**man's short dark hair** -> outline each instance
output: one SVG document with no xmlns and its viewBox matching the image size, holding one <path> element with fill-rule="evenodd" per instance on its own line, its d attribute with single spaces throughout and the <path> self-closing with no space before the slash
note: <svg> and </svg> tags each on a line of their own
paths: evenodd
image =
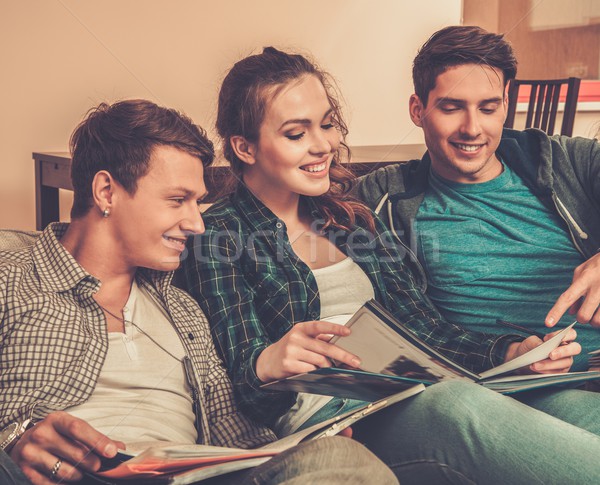
<svg viewBox="0 0 600 485">
<path fill-rule="evenodd" d="M 104 103 L 90 110 L 85 118 L 73 132 L 70 143 L 72 158 L 71 176 L 74 193 L 74 201 L 71 213 L 73 219 L 86 215 L 92 206 L 92 181 L 97 171 L 106 170 L 129 194 L 134 194 L 137 188 L 137 181 L 147 173 L 153 150 L 156 146 L 172 146 L 198 158 L 206 168 L 214 159 L 214 149 L 204 130 L 193 123 L 191 119 L 175 110 L 159 106 L 152 102 L 138 99 L 117 102 L 111 105 Z"/>
<path fill-rule="evenodd" d="M 505 87 L 509 80 L 515 78 L 517 69 L 517 62 L 512 47 L 502 34 L 496 34 L 488 32 L 478 26 L 449 26 L 434 33 L 419 51 L 413 62 L 413 80 L 415 92 L 420 99 L 424 106 L 426 106 L 430 91 L 435 88 L 437 77 L 451 67 L 467 64 L 480 64 L 499 69 L 503 72 L 503 81 Z"/>
</svg>

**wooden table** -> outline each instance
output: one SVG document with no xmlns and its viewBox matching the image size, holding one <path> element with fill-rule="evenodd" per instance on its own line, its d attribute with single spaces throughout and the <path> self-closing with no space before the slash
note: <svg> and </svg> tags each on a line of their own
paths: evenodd
<svg viewBox="0 0 600 485">
<path fill-rule="evenodd" d="M 36 230 L 42 230 L 49 222 L 59 221 L 59 189 L 73 190 L 70 175 L 71 159 L 68 152 L 32 152 L 35 168 L 36 212 Z M 352 146 L 352 161 L 349 165 L 357 175 L 361 175 L 379 167 L 392 163 L 402 162 L 421 157 L 425 151 L 425 144 L 405 144 L 400 145 Z M 226 164 L 219 164 L 208 169 L 205 175 L 205 181 L 209 194 L 207 202 L 212 202 L 223 194 L 223 187 L 227 185 L 225 182 L 228 177 L 229 169 Z"/>
</svg>

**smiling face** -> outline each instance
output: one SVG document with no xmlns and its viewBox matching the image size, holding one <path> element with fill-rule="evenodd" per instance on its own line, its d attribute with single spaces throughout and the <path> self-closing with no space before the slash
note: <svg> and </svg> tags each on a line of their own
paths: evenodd
<svg viewBox="0 0 600 485">
<path fill-rule="evenodd" d="M 300 195 L 317 196 L 324 194 L 330 188 L 329 169 L 334 155 L 340 146 L 341 136 L 333 122 L 333 113 L 324 87 L 316 76 L 307 75 L 286 85 L 279 90 L 274 98 L 267 102 L 264 118 L 260 127 L 258 143 L 250 144 L 249 152 L 253 155 L 243 168 L 244 182 L 266 205 L 288 203 Z"/>
<path fill-rule="evenodd" d="M 121 258 L 130 267 L 144 267 L 164 271 L 174 270 L 178 267 L 181 254 L 184 250 L 187 236 L 204 232 L 204 225 L 197 205 L 206 194 L 202 162 L 186 152 L 170 146 L 158 146 L 153 149 L 148 172 L 137 181 L 137 189 L 134 195 L 129 194 L 120 186 L 115 187 L 112 210 L 110 220 L 114 228 L 114 235 Z"/>
<path fill-rule="evenodd" d="M 418 96 L 412 95 L 410 102 L 410 115 L 415 124 L 423 128 L 426 143 L 434 171 L 447 180 L 464 183 L 480 183 L 493 179 L 502 172 L 502 166 L 495 153 L 501 138 L 503 126 L 506 116 L 507 100 L 504 94 L 504 81 L 502 71 L 484 65 L 466 64 L 450 68 L 437 77 L 435 87 L 429 93 L 427 106 L 424 106 Z"/>
</svg>

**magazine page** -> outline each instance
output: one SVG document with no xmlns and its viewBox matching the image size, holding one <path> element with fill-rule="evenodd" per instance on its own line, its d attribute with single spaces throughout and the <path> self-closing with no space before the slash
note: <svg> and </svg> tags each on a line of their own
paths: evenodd
<svg viewBox="0 0 600 485">
<path fill-rule="evenodd" d="M 444 380 L 454 379 L 474 381 L 478 376 L 461 367 L 427 345 L 411 332 L 402 326 L 391 314 L 375 301 L 371 300 L 358 310 L 346 325 L 352 332 L 349 336 L 339 337 L 333 337 L 330 342 L 360 357 L 361 361 L 360 369 L 368 372 L 400 376 L 419 380 L 428 383 L 432 383 Z"/>
<path fill-rule="evenodd" d="M 378 401 L 370 403 L 358 409 L 353 410 L 302 430 L 260 448 L 264 450 L 278 449 L 282 451 L 300 443 L 301 442 L 335 435 L 358 421 L 383 409 L 418 394 L 426 389 L 424 385 L 418 384 L 400 392 L 388 396 Z"/>
<path fill-rule="evenodd" d="M 579 382 L 598 378 L 597 373 L 565 373 L 555 377 L 549 377 L 544 374 L 529 374 L 525 377 L 509 376 L 501 381 L 489 379 L 545 359 L 560 343 L 572 325 L 564 329 L 544 343 L 515 359 L 477 375 L 457 364 L 423 342 L 377 302 L 371 300 L 361 307 L 346 324 L 353 332 L 347 337 L 332 337 L 329 341 L 361 358 L 361 369 L 324 368 L 290 377 L 261 386 L 269 389 L 329 395 L 373 401 L 407 388 L 416 382 L 430 385 L 440 381 L 450 379 L 476 382 L 501 393 L 507 393 L 570 382 Z"/>
<path fill-rule="evenodd" d="M 263 389 L 306 393 L 355 399 L 371 402 L 376 401 L 410 388 L 420 383 L 428 385 L 435 382 L 397 376 L 379 374 L 351 369 L 344 369 L 333 367 L 321 368 L 311 372 L 295 375 L 287 378 L 261 385 Z"/>
<path fill-rule="evenodd" d="M 326 429 L 318 431 L 315 435 L 311 435 L 310 439 L 317 439 L 336 435 L 344 429 L 352 425 L 358 421 L 375 413 L 387 407 L 397 403 L 415 395 L 427 389 L 423 384 L 419 384 L 399 393 L 395 394 L 376 402 L 371 403 L 365 408 L 361 410 L 348 413 L 338 418 L 339 419 L 335 424 L 328 426 Z"/>
<path fill-rule="evenodd" d="M 426 388 L 422 385 L 416 385 L 407 390 L 320 423 L 256 449 L 245 449 L 198 445 L 166 443 L 162 444 L 150 443 L 129 444 L 130 451 L 119 453 L 119 460 L 124 462 L 113 461 L 114 467 L 96 474 L 107 483 L 132 483 L 127 480 L 138 480 L 143 479 L 145 483 L 165 483 L 183 485 L 223 474 L 256 466 L 263 463 L 277 454 L 298 444 L 303 441 L 335 435 L 354 423 L 382 409 L 419 393 Z"/>
<path fill-rule="evenodd" d="M 270 457 L 252 458 L 224 463 L 217 465 L 204 467 L 200 469 L 194 469 L 178 473 L 165 477 L 167 479 L 164 483 L 171 485 L 185 485 L 194 484 L 207 479 L 226 474 L 255 467 L 264 463 L 270 459 Z M 129 482 L 123 482 L 123 485 L 127 485 Z"/>
<path fill-rule="evenodd" d="M 276 450 L 252 450 L 199 445 L 174 445 L 167 443 L 165 444 L 155 444 L 133 457 L 113 468 L 99 472 L 98 476 L 114 479 L 139 478 L 148 478 L 194 468 L 211 466 L 223 463 L 254 458 L 272 457 L 280 451 Z M 125 451 L 121 456 L 127 456 Z"/>
<path fill-rule="evenodd" d="M 554 374 L 535 374 L 511 376 L 503 377 L 481 381 L 480 384 L 487 388 L 503 394 L 507 394 L 555 385 L 587 381 L 594 379 L 600 379 L 600 371 L 586 371 L 582 372 L 577 372 Z"/>
<path fill-rule="evenodd" d="M 537 347 L 518 357 L 505 363 L 481 373 L 479 375 L 481 379 L 485 379 L 516 370 L 542 360 L 547 359 L 550 353 L 561 344 L 566 333 L 577 323 L 575 322 L 570 325 Z"/>
</svg>

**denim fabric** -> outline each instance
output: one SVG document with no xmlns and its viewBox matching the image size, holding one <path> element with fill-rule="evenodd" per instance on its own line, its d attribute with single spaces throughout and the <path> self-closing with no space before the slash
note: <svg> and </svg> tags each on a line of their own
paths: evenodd
<svg viewBox="0 0 600 485">
<path fill-rule="evenodd" d="M 600 436 L 600 423 L 598 406 L 600 406 L 600 394 L 596 392 L 586 392 L 578 389 L 558 388 L 544 388 L 542 389 L 514 394 L 513 398 L 527 405 L 561 420 L 574 425 L 596 435 Z M 598 475 L 600 478 L 600 467 L 598 467 Z"/>
<path fill-rule="evenodd" d="M 430 387 L 419 395 L 383 410 L 357 423 L 354 427 L 354 438 L 364 444 L 389 466 L 403 485 L 430 483 L 473 483 L 490 485 L 590 483 L 597 483 L 600 476 L 598 461 L 600 454 L 600 437 L 542 412 L 532 409 L 510 397 L 501 395 L 477 385 L 458 382 L 444 382 Z M 557 417 L 567 420 L 571 417 L 580 426 L 596 432 L 600 431 L 600 395 L 581 391 L 548 390 L 521 397 L 530 404 L 539 406 L 548 412 L 557 412 Z"/>
<path fill-rule="evenodd" d="M 398 483 L 392 472 L 375 456 L 355 441 L 347 438 L 339 437 L 332 437 L 304 443 L 275 457 L 266 463 L 254 469 L 240 484 L 245 485 L 259 485 L 276 484 L 295 485 L 318 484 L 339 484 L 346 485 L 350 484 L 381 485 Z"/>
<path fill-rule="evenodd" d="M 18 467 L 3 450 L 0 450 L 0 484 L 5 485 L 31 485 L 31 483 L 24 475 Z"/>
</svg>

